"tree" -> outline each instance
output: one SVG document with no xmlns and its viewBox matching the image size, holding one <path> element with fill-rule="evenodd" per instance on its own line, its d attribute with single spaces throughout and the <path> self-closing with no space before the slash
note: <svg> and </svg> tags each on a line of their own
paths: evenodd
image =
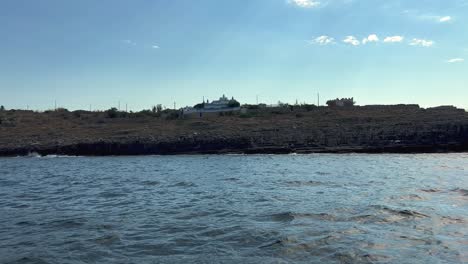
<svg viewBox="0 0 468 264">
<path fill-rule="evenodd" d="M 354 106 L 356 102 L 355 103 L 354 98 L 344 98 L 338 99 L 338 98 L 334 100 L 330 100 L 325 103 L 330 107 L 350 107 Z"/>
<path fill-rule="evenodd" d="M 117 118 L 118 116 L 118 109 L 114 107 L 112 107 L 112 108 L 106 111 L 108 117 L 111 118 Z"/>
<path fill-rule="evenodd" d="M 344 106 L 346 107 L 350 107 L 354 106 L 356 102 L 355 103 L 354 98 L 350 98 L 348 99 L 344 99 Z"/>
<path fill-rule="evenodd" d="M 5 111 L 5 108 L 2 104 L 0 107 L 0 111 Z"/>
<path fill-rule="evenodd" d="M 336 107 L 337 103 L 337 101 L 338 99 L 334 100 L 329 100 L 325 103 L 330 107 Z"/>
<path fill-rule="evenodd" d="M 193 107 L 196 109 L 203 109 L 205 105 L 205 103 L 201 103 L 196 105 Z"/>
<path fill-rule="evenodd" d="M 229 101 L 228 106 L 228 107 L 232 108 L 236 107 L 240 107 L 240 103 L 237 101 L 232 99 L 232 100 Z"/>
</svg>

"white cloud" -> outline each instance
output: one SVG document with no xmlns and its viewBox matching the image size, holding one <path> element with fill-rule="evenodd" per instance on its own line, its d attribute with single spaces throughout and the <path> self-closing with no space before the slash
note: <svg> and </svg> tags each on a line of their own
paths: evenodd
<svg viewBox="0 0 468 264">
<path fill-rule="evenodd" d="M 440 17 L 439 20 L 439 22 L 444 23 L 444 22 L 448 22 L 452 20 L 451 16 L 443 16 L 445 17 Z"/>
<path fill-rule="evenodd" d="M 154 49 L 158 49 L 161 48 L 157 45 L 152 45 L 151 47 Z"/>
<path fill-rule="evenodd" d="M 296 5 L 297 6 L 303 8 L 309 8 L 318 7 L 320 4 L 320 2 L 315 0 L 287 0 L 287 3 Z"/>
<path fill-rule="evenodd" d="M 379 40 L 378 36 L 376 34 L 372 34 L 370 35 L 366 38 L 363 39 L 362 43 L 365 44 L 369 42 L 378 42 Z"/>
<path fill-rule="evenodd" d="M 462 58 L 452 58 L 454 59 L 450 59 L 445 62 L 449 63 L 459 63 L 464 62 L 464 59 Z"/>
<path fill-rule="evenodd" d="M 356 37 L 352 36 L 347 36 L 343 41 L 343 42 L 351 45 L 356 46 L 360 45 L 360 41 L 359 40 L 358 41 Z"/>
<path fill-rule="evenodd" d="M 405 37 L 399 36 L 388 36 L 390 37 L 386 37 L 384 40 L 384 42 L 389 43 L 393 43 L 402 42 L 404 38 Z"/>
<path fill-rule="evenodd" d="M 335 42 L 334 38 L 327 36 L 324 35 L 316 38 L 313 40 L 309 42 L 313 44 L 325 45 L 334 44 Z"/>
<path fill-rule="evenodd" d="M 409 45 L 416 46 L 429 47 L 433 46 L 434 42 L 435 41 L 429 40 L 427 40 L 414 38 L 410 43 Z"/>
</svg>

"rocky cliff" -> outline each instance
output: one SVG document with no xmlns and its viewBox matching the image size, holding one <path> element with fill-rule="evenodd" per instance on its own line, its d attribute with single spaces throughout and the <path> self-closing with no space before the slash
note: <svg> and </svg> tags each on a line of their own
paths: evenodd
<svg viewBox="0 0 468 264">
<path fill-rule="evenodd" d="M 127 114 L 111 118 L 103 112 L 69 111 L 53 111 L 45 113 L 26 111 L 0 111 L 0 156 L 26 155 L 33 152 L 43 155 L 53 154 L 72 155 L 120 155 L 246 153 L 339 153 L 354 152 L 377 153 L 407 153 L 432 152 L 468 151 L 468 114 L 463 110 L 452 107 L 443 107 L 424 109 L 414 105 L 398 105 L 394 106 L 369 106 L 331 109 L 323 107 L 304 107 L 294 106 L 279 108 L 250 109 L 245 113 L 188 118 L 166 118 L 162 116 L 152 116 Z"/>
</svg>

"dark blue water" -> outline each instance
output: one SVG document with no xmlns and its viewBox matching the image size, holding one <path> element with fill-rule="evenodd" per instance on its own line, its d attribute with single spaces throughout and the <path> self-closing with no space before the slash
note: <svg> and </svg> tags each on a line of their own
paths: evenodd
<svg viewBox="0 0 468 264">
<path fill-rule="evenodd" d="M 468 263 L 468 154 L 442 154 L 438 155 L 305 155 L 213 156 L 69 158 L 63 157 L 28 158 L 0 158 L 0 263 Z"/>
</svg>

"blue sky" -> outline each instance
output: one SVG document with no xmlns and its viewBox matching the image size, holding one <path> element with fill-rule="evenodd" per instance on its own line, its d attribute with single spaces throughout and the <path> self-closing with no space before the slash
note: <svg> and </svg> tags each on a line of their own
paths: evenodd
<svg viewBox="0 0 468 264">
<path fill-rule="evenodd" d="M 224 94 L 238 98 L 242 103 L 255 103 L 257 94 L 260 101 L 267 103 L 304 101 L 314 104 L 319 91 L 323 100 L 339 97 L 354 97 L 358 104 L 418 103 L 423 106 L 452 105 L 468 109 L 468 0 L 169 0 L 40 0 L 0 0 L 0 103 L 8 108 L 53 109 L 55 99 L 58 105 L 73 109 L 106 109 L 121 103 L 122 108 L 126 104 L 134 111 L 160 103 L 169 107 L 176 101 L 178 106 L 193 105 L 204 97 L 212 100 Z"/>
</svg>

